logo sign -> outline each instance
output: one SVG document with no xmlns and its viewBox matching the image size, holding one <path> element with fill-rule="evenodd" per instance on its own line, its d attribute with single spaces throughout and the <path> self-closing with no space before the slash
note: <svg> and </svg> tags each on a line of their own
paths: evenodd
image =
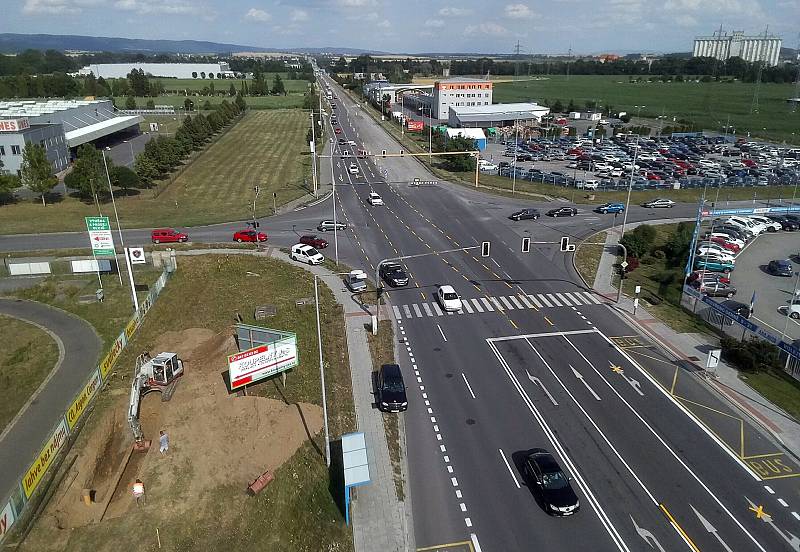
<svg viewBox="0 0 800 552">
<path fill-rule="evenodd" d="M 44 445 L 36 459 L 25 474 L 22 483 L 26 498 L 30 498 L 40 482 L 49 467 L 59 452 L 66 442 L 69 431 L 67 425 L 66 420 L 62 419 L 61 423 L 58 425 L 48 441 Z"/>
<path fill-rule="evenodd" d="M 229 355 L 228 359 L 231 390 L 236 389 L 287 370 L 299 364 L 295 337 L 291 337 L 253 348 L 233 355 Z"/>
<path fill-rule="evenodd" d="M 151 132 L 158 132 L 159 130 L 159 124 L 156 122 L 153 122 L 149 123 L 149 128 Z"/>
<path fill-rule="evenodd" d="M 30 128 L 29 120 L 26 118 L 21 119 L 10 119 L 0 120 L 0 132 L 16 132 Z"/>
<path fill-rule="evenodd" d="M 13 524 L 15 520 L 14 514 L 12 506 L 11 501 L 9 501 L 0 513 L 0 541 L 8 531 Z"/>
<path fill-rule="evenodd" d="M 112 234 L 108 217 L 86 217 L 85 219 L 88 232 L 93 253 L 96 256 L 115 256 L 115 252 Z"/>
<path fill-rule="evenodd" d="M 128 253 L 131 264 L 145 264 L 146 260 L 145 256 L 144 249 L 140 247 L 133 247 L 131 248 L 127 248 Z"/>
</svg>

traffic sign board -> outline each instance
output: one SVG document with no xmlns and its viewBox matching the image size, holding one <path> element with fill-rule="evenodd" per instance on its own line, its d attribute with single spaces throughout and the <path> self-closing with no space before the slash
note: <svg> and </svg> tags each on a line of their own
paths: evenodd
<svg viewBox="0 0 800 552">
<path fill-rule="evenodd" d="M 620 264 L 620 265 L 624 270 L 628 265 L 627 261 L 622 261 Z"/>
<path fill-rule="evenodd" d="M 108 217 L 85 217 L 86 224 L 89 236 L 91 246 L 94 256 L 115 256 L 115 250 Z"/>
</svg>

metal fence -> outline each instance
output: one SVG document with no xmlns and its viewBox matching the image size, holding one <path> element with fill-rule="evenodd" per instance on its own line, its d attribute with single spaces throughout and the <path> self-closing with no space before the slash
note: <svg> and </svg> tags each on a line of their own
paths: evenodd
<svg viewBox="0 0 800 552">
<path fill-rule="evenodd" d="M 113 344 L 108 352 L 88 378 L 81 390 L 75 397 L 68 408 L 57 421 L 46 439 L 15 489 L 0 504 L 0 543 L 5 538 L 12 527 L 20 518 L 25 511 L 49 470 L 59 465 L 58 459 L 67 452 L 79 429 L 79 424 L 108 380 L 110 372 L 116 361 L 140 326 L 142 321 L 166 285 L 176 267 L 174 255 L 165 260 L 165 269 L 150 289 L 148 296 L 140 305 L 139 309 L 126 325 Z"/>
</svg>

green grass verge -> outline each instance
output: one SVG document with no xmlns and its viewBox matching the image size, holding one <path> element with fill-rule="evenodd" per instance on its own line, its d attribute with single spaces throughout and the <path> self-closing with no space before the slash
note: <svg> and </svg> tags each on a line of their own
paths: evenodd
<svg viewBox="0 0 800 552">
<path fill-rule="evenodd" d="M 352 535 L 333 496 L 341 496 L 341 489 L 332 488 L 327 468 L 318 450 L 324 450 L 322 432 L 315 437 L 315 446 L 308 442 L 275 472 L 275 480 L 256 497 L 243 496 L 241 482 L 219 486 L 186 506 L 164 516 L 165 509 L 140 508 L 121 517 L 63 532 L 43 523 L 35 526 L 21 551 L 95 550 L 99 552 L 121 550 L 149 551 L 155 549 L 155 527 L 159 527 L 163 549 L 179 551 L 276 550 L 291 552 L 329 551 L 346 552 L 353 550 Z M 288 373 L 286 389 L 281 386 L 279 377 L 251 387 L 248 392 L 285 401 L 321 404 L 315 310 L 313 304 L 297 308 L 295 299 L 313 296 L 313 275 L 279 260 L 241 255 L 179 256 L 177 272 L 147 316 L 128 348 L 122 353 L 108 388 L 102 393 L 74 447 L 83 446 L 96 426 L 100 425 L 112 406 L 126 399 L 129 379 L 124 378 L 139 351 L 150 350 L 163 332 L 200 326 L 218 332 L 229 330 L 238 311 L 246 323 L 255 324 L 252 311 L 257 304 L 275 304 L 278 314 L 259 325 L 296 332 L 300 364 Z M 330 429 L 332 440 L 356 428 L 342 310 L 325 285 L 320 287 L 321 327 L 327 386 Z M 233 443 L 217 443 L 210 446 L 237 446 Z M 186 466 L 187 477 L 193 470 Z"/>
<path fill-rule="evenodd" d="M 249 96 L 244 99 L 250 109 L 285 109 L 302 108 L 304 99 L 303 94 L 294 93 L 283 96 Z M 153 100 L 155 105 L 170 105 L 183 109 L 187 96 L 174 94 L 172 95 L 162 95 L 155 97 L 135 97 L 138 109 L 144 109 L 148 101 Z M 217 105 L 226 99 L 230 104 L 234 98 L 226 96 L 192 96 L 187 97 L 194 103 L 194 109 L 199 109 L 207 101 L 213 106 Z M 118 100 L 119 107 L 124 108 L 124 100 Z"/>
<path fill-rule="evenodd" d="M 155 188 L 127 197 L 117 196 L 116 206 L 124 228 L 143 228 L 165 226 L 188 226 L 246 219 L 252 216 L 253 185 L 260 184 L 261 194 L 256 210 L 258 216 L 272 215 L 272 194 L 277 193 L 276 204 L 281 205 L 307 194 L 304 179 L 310 181 L 311 157 L 302 153 L 308 146 L 304 141 L 309 120 L 304 112 L 294 110 L 249 112 L 236 124 L 173 177 Z M 34 233 L 85 230 L 84 217 L 97 215 L 96 206 L 68 197 L 57 203 L 44 206 L 38 201 L 24 201 L 0 207 L 0 233 Z M 111 213 L 111 204 L 103 205 L 103 214 Z"/>
<path fill-rule="evenodd" d="M 771 402 L 784 410 L 794 418 L 800 421 L 800 382 L 789 375 L 779 371 L 764 371 L 764 372 L 741 374 L 741 379 L 760 394 Z"/>
<path fill-rule="evenodd" d="M 404 500 L 404 491 L 400 449 L 399 414 L 383 412 L 382 417 L 393 470 L 393 477 L 396 493 L 399 500 Z M 374 336 L 368 331 L 368 341 L 373 363 L 373 371 L 377 372 L 382 364 L 395 364 L 394 343 L 394 336 L 391 321 L 385 320 L 379 322 L 378 336 Z"/>
<path fill-rule="evenodd" d="M 578 272 L 589 286 L 593 286 L 596 276 L 602 254 L 604 250 L 604 244 L 607 237 L 607 231 L 601 231 L 589 237 L 582 243 L 577 246 L 575 253 L 575 266 Z"/>
<path fill-rule="evenodd" d="M 31 324 L 10 317 L 0 316 L 0 333 L 4 345 L 0 349 L 0 433 L 19 411 L 55 366 L 59 356 L 57 344 L 46 332 Z"/>
<path fill-rule="evenodd" d="M 216 93 L 227 93 L 232 83 L 238 92 L 242 84 L 242 79 L 203 79 L 199 78 L 195 79 L 169 78 L 154 78 L 150 81 L 160 81 L 166 91 L 173 92 L 184 93 L 184 91 L 192 92 L 196 92 L 208 87 L 213 83 L 215 88 Z M 305 80 L 289 80 L 287 71 L 279 73 L 264 73 L 264 77 L 267 84 L 271 87 L 276 74 L 280 75 L 287 92 L 291 94 L 296 93 L 302 94 L 306 92 L 310 83 Z M 254 81 L 246 80 L 247 86 L 250 87 Z"/>
<path fill-rule="evenodd" d="M 793 96 L 793 84 L 761 83 L 759 90 L 759 110 L 751 112 L 755 83 L 688 83 L 629 83 L 626 75 L 574 75 L 570 76 L 554 75 L 545 78 L 494 84 L 493 97 L 494 102 L 542 101 L 559 99 L 566 105 L 571 98 L 579 111 L 583 110 L 586 101 L 596 101 L 602 106 L 612 106 L 615 112 L 624 111 L 635 116 L 639 111 L 642 117 L 666 116 L 665 125 L 674 117 L 694 121 L 697 130 L 705 129 L 722 132 L 722 128 L 728 123 L 728 116 L 739 137 L 747 134 L 775 141 L 800 142 L 800 111 L 793 112 L 785 100 Z M 637 110 L 636 105 L 647 106 Z"/>
</svg>

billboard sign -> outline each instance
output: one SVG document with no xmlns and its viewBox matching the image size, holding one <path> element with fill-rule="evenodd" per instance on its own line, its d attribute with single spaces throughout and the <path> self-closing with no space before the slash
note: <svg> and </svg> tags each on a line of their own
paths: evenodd
<svg viewBox="0 0 800 552">
<path fill-rule="evenodd" d="M 115 252 L 112 234 L 108 217 L 85 217 L 86 224 L 93 253 L 96 256 L 115 256 Z"/>
<path fill-rule="evenodd" d="M 25 118 L 19 119 L 6 119 L 0 120 L 0 132 L 16 132 L 30 128 L 29 119 Z"/>
<path fill-rule="evenodd" d="M 22 485 L 26 499 L 29 499 L 59 452 L 66 442 L 69 432 L 66 421 L 63 417 L 61 422 L 43 447 L 33 463 L 23 477 Z"/>
<path fill-rule="evenodd" d="M 424 128 L 424 122 L 422 121 L 413 120 L 409 119 L 408 121 L 407 119 L 407 129 L 410 131 L 422 131 Z"/>
<path fill-rule="evenodd" d="M 66 413 L 66 417 L 70 430 L 74 428 L 76 424 L 96 393 L 100 388 L 102 381 L 99 369 L 96 369 L 89 381 L 84 387 L 76 398 L 72 403 Z"/>
<path fill-rule="evenodd" d="M 0 542 L 9 530 L 13 524 L 15 520 L 14 512 L 13 510 L 11 501 L 8 502 L 0 513 Z"/>
<path fill-rule="evenodd" d="M 228 356 L 230 383 L 231 391 L 287 370 L 298 364 L 298 358 L 296 342 L 296 337 L 289 337 L 252 348 L 236 354 Z"/>
</svg>

